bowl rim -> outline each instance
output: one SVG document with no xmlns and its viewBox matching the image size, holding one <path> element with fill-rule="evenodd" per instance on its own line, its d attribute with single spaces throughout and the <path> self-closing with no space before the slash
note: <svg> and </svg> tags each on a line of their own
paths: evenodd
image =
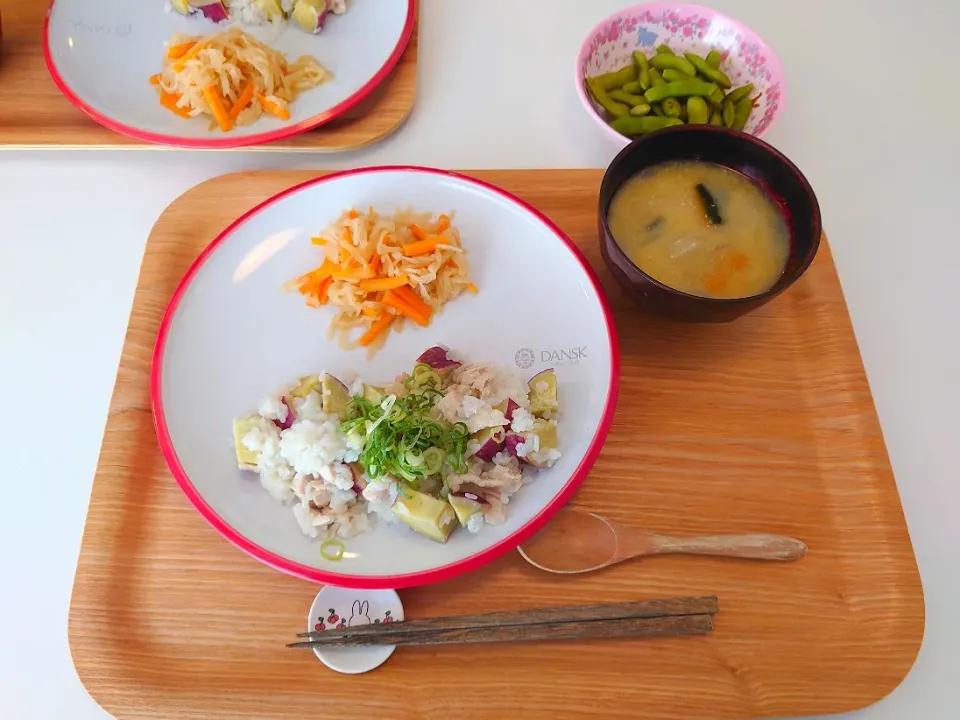
<svg viewBox="0 0 960 720">
<path fill-rule="evenodd" d="M 587 477 L 601 451 L 612 424 L 619 394 L 620 370 L 619 340 L 610 303 L 595 272 L 581 251 L 566 234 L 544 214 L 522 199 L 486 181 L 446 170 L 414 165 L 385 165 L 344 170 L 309 179 L 284 190 L 259 203 L 225 228 L 194 260 L 175 289 L 162 317 L 151 362 L 150 377 L 151 409 L 160 450 L 174 479 L 195 509 L 220 535 L 252 557 L 275 569 L 302 579 L 360 589 L 396 589 L 429 584 L 449 579 L 479 568 L 518 547 L 538 530 L 571 499 Z M 428 570 L 400 575 L 353 575 L 320 569 L 289 560 L 252 542 L 221 518 L 196 489 L 179 461 L 166 424 L 162 395 L 162 369 L 167 337 L 183 296 L 196 274 L 218 247 L 248 220 L 267 208 L 306 188 L 351 176 L 390 172 L 416 172 L 462 181 L 499 195 L 534 216 L 550 230 L 579 263 L 597 298 L 604 316 L 610 350 L 610 380 L 602 413 L 595 433 L 577 467 L 557 493 L 531 520 L 503 539 L 466 558 Z"/>
<path fill-rule="evenodd" d="M 683 8 L 689 11 L 699 11 L 723 19 L 753 35 L 765 48 L 770 59 L 784 80 L 781 84 L 779 108 L 761 134 L 751 136 L 758 137 L 769 132 L 785 109 L 787 98 L 785 76 L 782 64 L 772 45 L 745 23 L 721 11 L 694 3 L 661 1 L 631 4 L 611 13 L 595 24 L 588 32 L 581 44 L 575 60 L 574 76 L 577 95 L 585 110 L 612 140 L 621 145 L 631 143 L 632 139 L 612 129 L 595 108 L 585 89 L 585 78 L 580 69 L 585 58 L 589 41 L 599 29 L 628 12 L 634 12 L 640 9 L 656 9 Z"/>
<path fill-rule="evenodd" d="M 56 86 L 68 101 L 84 114 L 102 126 L 119 134 L 147 143 L 172 147 L 196 149 L 226 149 L 257 146 L 289 138 L 333 121 L 344 116 L 369 97 L 389 76 L 398 64 L 410 41 L 416 24 L 416 0 L 407 0 L 407 13 L 398 42 L 384 63 L 364 86 L 336 105 L 299 123 L 287 125 L 272 131 L 243 136 L 235 136 L 203 138 L 190 138 L 141 130 L 109 117 L 82 100 L 61 75 L 57 68 L 50 45 L 49 25 L 52 13 L 57 0 L 49 0 L 43 28 L 43 45 L 44 59 L 49 73 Z"/>
<path fill-rule="evenodd" d="M 767 298 L 771 298 L 791 287 L 807 270 L 817 255 L 822 238 L 822 214 L 818 199 L 809 181 L 797 165 L 782 152 L 757 136 L 730 128 L 702 124 L 674 126 L 637 138 L 619 152 L 605 170 L 598 195 L 598 217 L 604 232 L 612 240 L 619 257 L 623 258 L 646 280 L 658 288 L 685 300 L 698 301 L 720 306 L 732 306 L 751 303 Z M 751 143 L 785 165 L 799 180 L 812 205 L 815 234 L 809 252 L 791 280 L 779 287 L 779 281 L 766 291 L 749 296 L 733 298 L 713 298 L 685 292 L 663 283 L 639 267 L 619 245 L 610 230 L 607 217 L 608 211 L 602 206 L 602 192 L 612 168 L 620 163 L 640 145 L 670 134 L 699 132 L 724 134 L 740 142 Z"/>
</svg>

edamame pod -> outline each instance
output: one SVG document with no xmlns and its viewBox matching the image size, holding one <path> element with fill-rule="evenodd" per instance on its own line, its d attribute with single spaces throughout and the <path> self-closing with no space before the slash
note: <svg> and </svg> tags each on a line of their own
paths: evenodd
<svg viewBox="0 0 960 720">
<path fill-rule="evenodd" d="M 710 96 L 718 86 L 698 79 L 690 79 L 682 82 L 672 82 L 659 86 L 655 86 L 645 92 L 646 101 L 651 104 L 673 97 Z"/>
<path fill-rule="evenodd" d="M 658 103 L 650 106 L 654 115 L 662 118 L 667 117 L 663 110 L 660 104 Z"/>
<path fill-rule="evenodd" d="M 629 113 L 629 106 L 623 103 L 617 102 L 610 98 L 607 92 L 600 87 L 596 81 L 596 77 L 586 81 L 592 96 L 601 107 L 609 114 L 615 118 L 624 117 Z"/>
<path fill-rule="evenodd" d="M 707 64 L 705 60 L 692 53 L 686 53 L 685 58 L 695 69 L 695 71 L 701 74 L 708 79 L 725 89 L 729 89 L 733 85 L 727 75 L 718 69 L 716 69 Z"/>
<path fill-rule="evenodd" d="M 753 110 L 753 102 L 751 98 L 745 97 L 735 104 L 735 108 L 734 117 L 731 125 L 732 129 L 739 130 L 743 130 Z"/>
<path fill-rule="evenodd" d="M 752 94 L 754 90 L 754 85 L 751 83 L 732 90 L 727 96 L 735 105 L 744 98 Z"/>
<path fill-rule="evenodd" d="M 637 80 L 637 68 L 632 63 L 618 70 L 602 74 L 589 79 L 596 82 L 600 89 L 607 91 L 622 87 L 624 84 Z"/>
<path fill-rule="evenodd" d="M 648 87 L 644 87 L 640 81 L 641 80 L 637 80 L 626 84 L 622 87 L 623 91 L 633 94 L 638 94 L 642 95 L 643 93 Z"/>
<path fill-rule="evenodd" d="M 649 75 L 650 74 L 651 87 L 655 87 L 662 86 L 666 84 L 659 71 L 651 67 Z"/>
<path fill-rule="evenodd" d="M 641 104 L 631 107 L 629 114 L 632 116 L 645 116 L 651 113 L 651 106 L 648 104 Z"/>
<path fill-rule="evenodd" d="M 665 81 L 670 82 L 681 81 L 690 79 L 690 76 L 680 71 L 669 68 L 662 71 L 662 76 Z"/>
<path fill-rule="evenodd" d="M 611 90 L 608 94 L 611 99 L 618 102 L 624 103 L 632 107 L 634 106 L 647 104 L 645 97 L 642 95 L 636 95 L 626 92 L 623 90 Z"/>
<path fill-rule="evenodd" d="M 722 109 L 723 102 L 725 98 L 725 94 L 721 88 L 717 87 L 717 88 L 711 95 L 707 97 L 708 102 L 716 109 Z"/>
<path fill-rule="evenodd" d="M 722 54 L 717 50 L 715 49 L 710 51 L 706 57 L 706 63 L 715 69 L 719 69 L 722 61 Z"/>
<path fill-rule="evenodd" d="M 687 121 L 692 124 L 704 124 L 708 123 L 710 116 L 710 110 L 706 101 L 702 97 L 694 96 L 688 99 L 686 104 L 687 116 Z"/>
<path fill-rule="evenodd" d="M 710 114 L 709 124 L 715 126 L 723 126 L 724 124 L 722 116 L 720 112 L 715 110 Z"/>
<path fill-rule="evenodd" d="M 697 73 L 697 69 L 692 62 L 685 58 L 671 55 L 657 55 L 650 60 L 651 66 L 661 71 L 661 72 L 670 69 L 676 70 L 685 74 L 693 78 Z"/>
<path fill-rule="evenodd" d="M 732 102 L 728 98 L 724 100 L 722 112 L 722 118 L 725 126 L 729 128 L 733 124 L 735 112 L 735 107 Z"/>
<path fill-rule="evenodd" d="M 656 52 L 659 55 L 668 55 L 672 56 L 675 55 L 674 51 L 665 44 L 657 45 Z"/>
<path fill-rule="evenodd" d="M 681 103 L 675 98 L 666 98 L 661 104 L 662 109 L 667 117 L 676 118 L 680 117 L 682 109 Z"/>
<path fill-rule="evenodd" d="M 650 69 L 649 62 L 643 51 L 637 50 L 632 53 L 634 63 L 638 69 L 638 81 L 641 85 L 643 90 L 649 89 L 650 85 L 649 71 Z"/>
<path fill-rule="evenodd" d="M 679 119 L 673 118 L 662 118 L 654 116 L 648 116 L 644 117 L 630 117 L 618 118 L 611 123 L 611 127 L 622 134 L 629 136 L 641 135 L 665 128 L 684 124 Z"/>
</svg>

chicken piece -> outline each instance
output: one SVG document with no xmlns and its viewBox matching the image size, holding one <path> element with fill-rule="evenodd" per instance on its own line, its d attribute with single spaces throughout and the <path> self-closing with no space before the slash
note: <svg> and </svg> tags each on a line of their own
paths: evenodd
<svg viewBox="0 0 960 720">
<path fill-rule="evenodd" d="M 296 474 L 292 483 L 292 490 L 303 503 L 312 503 L 316 506 L 321 507 L 328 505 L 330 501 L 330 494 L 323 481 L 316 478 L 316 476 L 310 475 Z"/>
<path fill-rule="evenodd" d="M 502 427 L 507 423 L 504 413 L 492 407 L 484 401 L 469 395 L 462 400 L 460 415 L 460 420 L 466 424 L 470 433 L 476 433 L 484 429 L 494 427 Z"/>
<path fill-rule="evenodd" d="M 522 485 L 522 472 L 518 465 L 495 465 L 481 473 L 479 477 L 473 480 L 474 484 L 486 490 L 493 490 L 499 493 L 504 493 L 511 495 L 519 490 Z"/>
<path fill-rule="evenodd" d="M 472 463 L 468 465 L 467 473 L 459 474 L 447 474 L 447 481 L 451 492 L 473 492 L 476 494 L 482 494 L 479 483 L 482 470 L 482 463 Z"/>
<path fill-rule="evenodd" d="M 452 374 L 452 383 L 465 395 L 473 395 L 477 397 L 481 397 L 483 392 L 487 387 L 492 377 L 490 372 L 486 367 L 474 364 L 463 365 L 455 369 Z"/>
<path fill-rule="evenodd" d="M 463 395 L 459 390 L 451 389 L 436 403 L 435 410 L 443 419 L 452 424 L 460 421 L 460 413 L 463 400 Z"/>
<path fill-rule="evenodd" d="M 362 495 L 368 502 L 386 504 L 392 504 L 397 494 L 396 485 L 392 482 L 382 483 L 378 481 L 374 481 L 369 483 L 362 491 Z"/>
<path fill-rule="evenodd" d="M 334 463 L 329 466 L 320 468 L 319 473 L 320 477 L 327 483 L 341 490 L 351 490 L 354 486 L 354 476 L 349 466 L 339 463 Z"/>
</svg>

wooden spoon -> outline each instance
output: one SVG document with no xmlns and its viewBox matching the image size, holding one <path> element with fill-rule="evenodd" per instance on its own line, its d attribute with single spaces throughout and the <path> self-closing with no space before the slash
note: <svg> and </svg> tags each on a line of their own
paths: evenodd
<svg viewBox="0 0 960 720">
<path fill-rule="evenodd" d="M 695 554 L 759 560 L 791 561 L 801 559 L 806 553 L 806 546 L 800 541 L 789 537 L 767 534 L 717 535 L 690 537 L 673 537 L 648 533 L 612 521 L 599 515 L 574 507 L 565 507 L 546 526 L 518 549 L 521 555 L 534 566 L 553 573 L 570 574 L 594 571 L 636 557 L 666 554 Z"/>
</svg>

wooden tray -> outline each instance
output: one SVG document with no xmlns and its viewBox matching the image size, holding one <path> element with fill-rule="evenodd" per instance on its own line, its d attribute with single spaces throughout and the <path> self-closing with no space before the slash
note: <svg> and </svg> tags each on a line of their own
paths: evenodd
<svg viewBox="0 0 960 720">
<path fill-rule="evenodd" d="M 175 201 L 158 220 L 146 248 L 93 489 L 71 605 L 69 633 L 73 659 L 85 687 L 105 709 L 120 718 L 479 718 L 625 717 L 706 719 L 839 713 L 866 706 L 892 691 L 911 668 L 924 632 L 924 607 L 919 577 L 876 415 L 829 248 L 824 242 L 813 266 L 795 287 L 761 310 L 728 325 L 677 325 L 640 316 L 623 297 L 600 261 L 594 217 L 600 171 L 493 171 L 470 173 L 522 196 L 557 222 L 581 246 L 601 277 L 615 310 L 622 350 L 622 392 L 615 422 L 602 455 L 576 501 L 618 520 L 662 532 L 775 532 L 805 539 L 810 554 L 797 564 L 767 564 L 699 558 L 657 558 L 583 576 L 552 576 L 531 568 L 515 553 L 453 582 L 401 592 L 407 618 L 641 598 L 717 594 L 721 605 L 712 636 L 696 638 L 399 649 L 384 667 L 364 676 L 338 676 L 309 655 L 283 646 L 302 627 L 317 586 L 271 571 L 222 540 L 187 503 L 165 467 L 155 440 L 148 391 L 150 359 L 162 310 L 189 264 L 226 224 L 265 198 L 316 173 L 278 172 L 229 175 L 202 184 Z"/>
<path fill-rule="evenodd" d="M 102 127 L 75 108 L 59 91 L 50 77 L 44 61 L 43 46 L 43 25 L 49 0 L 6 0 L 2 6 L 3 38 L 0 50 L 0 149 L 171 149 L 162 145 L 143 143 Z M 418 21 L 407 48 L 390 77 L 367 99 L 344 117 L 315 130 L 269 144 L 245 148 L 239 150 L 272 152 L 291 151 L 336 152 L 356 149 L 378 142 L 398 130 L 412 111 L 416 91 L 418 56 Z"/>
</svg>

